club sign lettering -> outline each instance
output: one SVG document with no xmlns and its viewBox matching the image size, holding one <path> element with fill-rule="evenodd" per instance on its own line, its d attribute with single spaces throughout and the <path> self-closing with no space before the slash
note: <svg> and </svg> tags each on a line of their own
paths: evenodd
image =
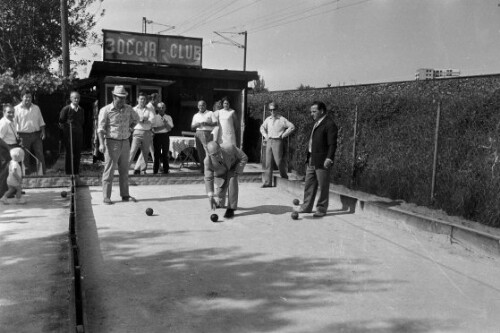
<svg viewBox="0 0 500 333">
<path fill-rule="evenodd" d="M 202 39 L 173 36 L 153 35 L 104 30 L 104 61 L 142 62 L 175 65 L 201 67 L 202 53 Z"/>
</svg>

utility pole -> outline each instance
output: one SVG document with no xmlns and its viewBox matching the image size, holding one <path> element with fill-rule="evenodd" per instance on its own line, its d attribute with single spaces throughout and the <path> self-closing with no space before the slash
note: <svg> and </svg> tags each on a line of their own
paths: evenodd
<svg viewBox="0 0 500 333">
<path fill-rule="evenodd" d="M 246 66 L 247 46 L 247 31 L 235 33 L 236 32 L 220 32 L 214 31 L 214 33 L 226 40 L 227 42 L 216 41 L 212 41 L 212 43 L 217 43 L 236 46 L 236 47 L 241 48 L 244 50 L 243 69 L 243 71 L 246 71 Z M 244 35 L 244 44 L 239 43 L 230 38 L 223 35 L 221 34 L 230 34 L 234 35 L 238 34 L 240 35 Z"/>
<path fill-rule="evenodd" d="M 67 0 L 60 0 L 61 25 L 62 55 L 62 74 L 65 78 L 69 75 L 70 69 L 69 45 L 68 22 L 68 11 Z"/>
<path fill-rule="evenodd" d="M 243 45 L 244 52 L 244 56 L 243 71 L 246 71 L 246 65 L 247 49 L 247 31 L 245 31 L 241 34 L 244 34 L 244 47 Z"/>
</svg>

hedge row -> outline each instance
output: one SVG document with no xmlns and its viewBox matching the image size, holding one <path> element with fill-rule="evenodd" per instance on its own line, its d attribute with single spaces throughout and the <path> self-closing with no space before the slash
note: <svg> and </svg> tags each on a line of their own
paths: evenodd
<svg viewBox="0 0 500 333">
<path fill-rule="evenodd" d="M 264 105 L 271 100 L 278 102 L 283 114 L 298 127 L 290 142 L 289 165 L 299 173 L 304 173 L 304 162 L 306 147 L 312 125 L 308 110 L 311 102 L 317 99 L 325 102 L 339 127 L 339 144 L 332 174 L 335 183 L 393 199 L 400 199 L 422 205 L 428 205 L 496 227 L 500 226 L 500 168 L 493 167 L 499 153 L 500 93 L 500 75 L 491 75 L 440 80 L 402 82 L 292 91 L 281 91 L 248 95 L 249 117 L 247 122 L 256 125 L 262 123 Z M 431 198 L 431 186 L 437 111 L 439 106 L 440 112 L 437 171 L 434 198 Z M 354 125 L 357 112 L 357 131 L 354 156 Z M 254 151 L 260 151 L 259 144 L 254 145 Z"/>
</svg>

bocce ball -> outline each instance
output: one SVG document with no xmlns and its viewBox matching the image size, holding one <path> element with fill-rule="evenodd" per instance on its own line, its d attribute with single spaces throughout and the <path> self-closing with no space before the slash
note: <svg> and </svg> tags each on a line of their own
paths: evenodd
<svg viewBox="0 0 500 333">
<path fill-rule="evenodd" d="M 148 208 L 146 209 L 146 213 L 148 216 L 152 216 L 153 214 L 153 209 L 152 208 Z"/>
<path fill-rule="evenodd" d="M 212 214 L 210 217 L 211 221 L 213 222 L 217 222 L 218 220 L 218 215 L 216 214 Z"/>
<path fill-rule="evenodd" d="M 291 217 L 293 220 L 297 220 L 299 217 L 299 213 L 295 211 L 291 213 Z"/>
<path fill-rule="evenodd" d="M 67 196 L 67 192 L 65 191 L 61 191 L 60 195 L 62 196 L 60 197 L 66 198 Z"/>
<path fill-rule="evenodd" d="M 298 206 L 300 203 L 299 199 L 294 199 L 293 202 L 294 205 Z"/>
</svg>

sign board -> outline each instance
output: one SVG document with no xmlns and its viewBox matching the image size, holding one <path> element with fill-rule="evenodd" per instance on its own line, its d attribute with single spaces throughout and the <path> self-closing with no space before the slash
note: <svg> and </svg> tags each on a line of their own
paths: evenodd
<svg viewBox="0 0 500 333">
<path fill-rule="evenodd" d="M 169 36 L 107 30 L 103 30 L 104 35 L 103 52 L 104 61 L 142 62 L 169 65 L 177 65 L 201 68 L 202 60 L 202 39 L 177 36 Z"/>
</svg>

